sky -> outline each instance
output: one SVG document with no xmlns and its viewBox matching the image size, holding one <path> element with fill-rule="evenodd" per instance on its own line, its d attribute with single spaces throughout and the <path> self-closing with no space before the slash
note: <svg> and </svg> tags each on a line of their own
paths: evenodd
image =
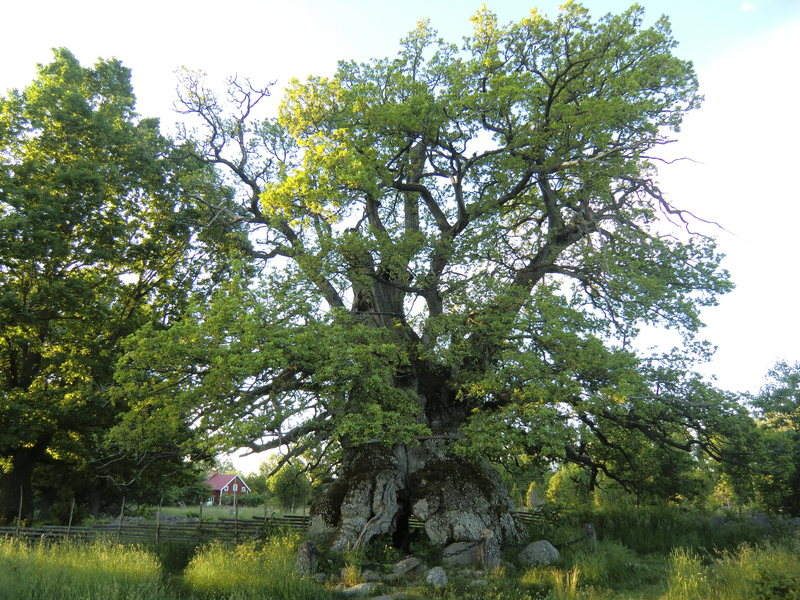
<svg viewBox="0 0 800 600">
<path fill-rule="evenodd" d="M 722 226 L 702 229 L 716 237 L 736 289 L 720 299 L 719 305 L 705 310 L 703 336 L 718 347 L 716 355 L 701 371 L 726 390 L 757 393 L 769 368 L 776 360 L 800 361 L 800 316 L 798 312 L 800 241 L 800 197 L 798 144 L 800 140 L 800 0 L 640 0 L 648 24 L 666 13 L 679 43 L 675 53 L 694 62 L 706 100 L 702 108 L 687 117 L 677 142 L 668 148 L 671 156 L 692 158 L 660 168 L 660 178 L 665 195 L 674 203 Z M 396 54 L 399 39 L 426 17 L 445 40 L 457 42 L 470 31 L 469 17 L 484 3 L 479 0 L 241 0 L 224 7 L 221 2 L 173 0 L 122 2 L 106 0 L 0 0 L 5 30 L 0 40 L 0 93 L 27 85 L 35 76 L 37 64 L 51 61 L 51 47 L 68 47 L 87 67 L 100 58 L 118 58 L 131 69 L 140 115 L 160 117 L 166 129 L 180 117 L 172 111 L 176 85 L 175 71 L 182 67 L 205 71 L 213 82 L 238 73 L 260 83 L 273 81 L 275 98 L 290 78 L 332 74 L 339 59 L 367 60 Z M 486 0 L 502 23 L 522 19 L 534 5 L 547 15 L 556 14 L 560 0 Z M 583 0 L 594 16 L 627 9 L 631 0 Z M 663 341 L 659 334 L 650 334 L 646 343 Z"/>
</svg>

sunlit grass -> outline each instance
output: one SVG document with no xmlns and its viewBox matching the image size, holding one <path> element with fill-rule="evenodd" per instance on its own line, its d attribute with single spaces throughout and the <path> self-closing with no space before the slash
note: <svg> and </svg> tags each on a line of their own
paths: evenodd
<svg viewBox="0 0 800 600">
<path fill-rule="evenodd" d="M 161 579 L 161 566 L 153 554 L 137 547 L 121 545 L 109 542 L 99 542 L 91 544 L 50 543 L 42 542 L 28 543 L 24 541 L 0 538 L 0 600 L 68 600 L 158 600 L 166 598 Z"/>
<path fill-rule="evenodd" d="M 197 553 L 184 572 L 184 580 L 187 591 L 201 598 L 221 598 L 239 600 L 268 598 L 272 600 L 316 600 L 334 596 L 318 584 L 299 575 L 296 566 L 295 553 L 299 540 L 299 536 L 289 535 L 274 538 L 265 543 L 253 542 L 232 547 L 219 544 L 208 546 Z"/>
<path fill-rule="evenodd" d="M 663 595 L 663 600 L 747 600 L 753 599 L 766 600 L 800 600 L 800 541 L 795 540 L 779 545 L 774 544 L 761 547 L 743 546 L 734 552 L 727 552 L 716 558 L 705 560 L 693 552 L 679 549 L 672 552 L 667 594 Z"/>
<path fill-rule="evenodd" d="M 0 600 L 327 600 L 340 595 L 296 571 L 296 551 L 301 538 L 296 532 L 274 536 L 268 540 L 233 546 L 219 543 L 200 547 L 190 544 L 147 546 L 124 545 L 109 541 L 88 544 L 0 539 Z M 396 589 L 385 583 L 379 594 L 404 593 L 409 600 L 650 600 L 800 600 L 800 535 L 718 551 L 682 547 L 668 552 L 641 554 L 618 542 L 602 539 L 594 548 L 578 545 L 565 549 L 560 560 L 554 565 L 521 569 L 513 566 L 514 551 L 507 551 L 509 562 L 488 574 L 447 568 L 450 584 L 438 590 L 419 582 L 406 581 Z M 351 584 L 361 581 L 358 556 L 342 555 L 322 564 L 330 580 Z M 437 555 L 434 550 L 427 562 L 433 566 Z M 342 565 L 350 566 L 343 576 L 339 573 Z"/>
</svg>

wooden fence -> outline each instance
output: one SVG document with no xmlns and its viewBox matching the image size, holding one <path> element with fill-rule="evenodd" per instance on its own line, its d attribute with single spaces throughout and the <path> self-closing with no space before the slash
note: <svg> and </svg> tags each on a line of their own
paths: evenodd
<svg viewBox="0 0 800 600">
<path fill-rule="evenodd" d="M 308 527 L 309 517 L 287 516 L 280 517 L 275 516 L 256 520 L 217 519 L 217 521 L 197 522 L 168 520 L 163 522 L 150 523 L 125 521 L 94 525 L 89 527 L 67 526 L 9 527 L 0 527 L 0 536 L 6 537 L 11 536 L 45 539 L 68 539 L 86 541 L 105 539 L 143 543 L 182 542 L 203 543 L 213 541 L 239 542 L 262 537 L 269 532 L 282 529 L 297 530 L 304 530 Z"/>
<path fill-rule="evenodd" d="M 223 518 L 214 521 L 198 522 L 169 520 L 153 522 L 119 521 L 87 527 L 69 526 L 9 527 L 0 527 L 0 537 L 17 537 L 47 539 L 67 539 L 83 541 L 107 539 L 138 543 L 185 542 L 198 544 L 214 541 L 237 542 L 256 539 L 278 530 L 293 530 L 306 531 L 310 522 L 310 517 L 294 515 L 264 517 L 254 517 L 248 520 Z M 544 518 L 536 513 L 517 512 L 514 516 L 522 523 L 539 523 Z M 423 523 L 412 518 L 409 524 L 412 529 L 422 528 Z"/>
</svg>

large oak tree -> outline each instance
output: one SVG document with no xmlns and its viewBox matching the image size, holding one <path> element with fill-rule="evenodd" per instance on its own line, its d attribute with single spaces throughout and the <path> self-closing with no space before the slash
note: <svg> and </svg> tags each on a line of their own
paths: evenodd
<svg viewBox="0 0 800 600">
<path fill-rule="evenodd" d="M 425 22 L 403 40 L 397 57 L 364 63 L 341 62 L 335 75 L 292 82 L 276 119 L 251 119 L 267 91 L 234 81 L 227 105 L 193 76 L 187 77 L 180 102 L 197 127 L 186 134 L 202 159 L 221 168 L 239 188 L 240 208 L 230 217 L 250 225 L 254 261 L 263 268 L 259 280 L 235 279 L 209 302 L 198 301 L 192 317 L 157 335 L 145 331 L 129 354 L 125 390 L 164 410 L 178 410 L 225 445 L 325 457 L 337 467 L 335 481 L 313 507 L 313 533 L 331 533 L 335 549 L 366 544 L 377 535 L 402 532 L 411 513 L 424 522 L 427 535 L 437 543 L 477 538 L 486 526 L 504 540 L 517 534 L 509 498 L 489 460 L 526 453 L 544 460 L 567 460 L 634 486 L 642 449 L 725 451 L 716 427 L 734 410 L 672 358 L 643 361 L 629 345 L 643 323 L 676 328 L 684 334 L 691 354 L 700 312 L 730 287 L 711 240 L 687 232 L 692 216 L 663 197 L 656 179 L 654 149 L 669 142 L 686 114 L 700 103 L 692 64 L 673 55 L 675 45 L 665 18 L 645 28 L 640 8 L 594 21 L 580 5 L 570 3 L 552 21 L 534 11 L 519 23 L 502 26 L 488 9 L 474 15 L 474 33 L 459 47 L 442 42 Z"/>
<path fill-rule="evenodd" d="M 198 197 L 217 205 L 225 199 L 212 172 L 160 135 L 157 120 L 138 118 L 128 70 L 118 60 L 101 60 L 92 68 L 82 67 L 72 54 L 61 48 L 50 64 L 40 66 L 35 81 L 23 90 L 12 90 L 0 100 L 0 409 L 0 520 L 16 517 L 21 493 L 23 517 L 31 517 L 33 489 L 51 496 L 43 500 L 50 505 L 62 491 L 84 497 L 113 493 L 117 502 L 129 484 L 155 465 L 162 473 L 180 471 L 185 452 L 174 444 L 185 436 L 185 427 L 150 436 L 151 445 L 134 454 L 106 444 L 105 433 L 128 407 L 108 394 L 122 340 L 145 322 L 168 323 L 182 312 L 189 290 L 214 273 L 208 260 L 210 248 L 198 238 L 198 227 L 204 213 Z M 214 227 L 202 231 L 206 241 L 214 235 Z M 38 482 L 32 482 L 36 468 L 43 469 Z"/>
</svg>

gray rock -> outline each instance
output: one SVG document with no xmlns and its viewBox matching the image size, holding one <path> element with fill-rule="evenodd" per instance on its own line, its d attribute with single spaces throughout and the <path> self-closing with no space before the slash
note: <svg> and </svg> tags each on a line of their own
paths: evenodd
<svg viewBox="0 0 800 600">
<path fill-rule="evenodd" d="M 409 573 L 423 564 L 416 557 L 410 556 L 394 564 L 392 570 L 395 577 L 400 577 Z"/>
<path fill-rule="evenodd" d="M 311 539 L 322 545 L 325 545 L 332 539 L 336 532 L 336 527 L 326 523 L 325 519 L 320 515 L 312 515 L 306 535 Z"/>
<path fill-rule="evenodd" d="M 347 596 L 367 596 L 373 594 L 376 590 L 379 584 L 372 582 L 367 582 L 348 587 L 341 590 L 341 593 Z"/>
<path fill-rule="evenodd" d="M 549 565 L 558 561 L 560 557 L 558 550 L 548 541 L 544 540 L 539 540 L 527 545 L 519 555 L 519 561 L 526 566 L 545 565 Z"/>
<path fill-rule="evenodd" d="M 516 541 L 520 529 L 513 515 L 514 507 L 503 483 L 493 468 L 466 468 L 463 463 L 452 457 L 442 457 L 436 460 L 431 460 L 415 474 L 418 480 L 418 491 L 411 501 L 414 509 L 427 514 L 424 524 L 425 533 L 433 544 L 444 546 L 453 542 L 480 539 L 482 529 L 489 528 L 493 530 L 501 543 Z M 428 504 L 421 504 L 422 499 Z"/>
<path fill-rule="evenodd" d="M 448 582 L 448 578 L 446 573 L 443 568 L 438 566 L 429 570 L 427 574 L 425 579 L 426 583 L 434 587 L 439 588 L 446 586 Z"/>
<path fill-rule="evenodd" d="M 366 582 L 376 582 L 381 581 L 381 576 L 376 572 L 372 570 L 363 570 L 361 574 L 361 578 Z"/>
<path fill-rule="evenodd" d="M 715 516 L 710 519 L 709 522 L 710 525 L 717 528 L 727 526 L 727 519 L 723 516 Z"/>
<path fill-rule="evenodd" d="M 442 563 L 447 566 L 469 566 L 477 563 L 478 548 L 481 542 L 455 542 L 445 547 L 442 552 Z"/>
<path fill-rule="evenodd" d="M 311 575 L 317 572 L 318 559 L 320 555 L 312 541 L 306 541 L 299 547 L 297 554 L 297 562 L 298 570 L 301 575 Z"/>
<path fill-rule="evenodd" d="M 479 567 L 488 571 L 494 570 L 500 567 L 501 561 L 501 550 L 500 545 L 493 531 L 485 528 L 482 532 L 482 537 L 481 542 L 477 548 L 476 556 Z"/>
<path fill-rule="evenodd" d="M 413 514 L 421 521 L 426 521 L 439 507 L 439 503 L 438 498 L 434 497 L 429 500 L 427 499 L 421 499 L 414 503 L 412 510 Z"/>
<path fill-rule="evenodd" d="M 771 528 L 772 524 L 769 516 L 763 513 L 759 513 L 751 516 L 750 519 L 750 523 L 755 526 L 762 528 Z"/>
<path fill-rule="evenodd" d="M 590 523 L 584 523 L 582 526 L 582 530 L 584 538 L 591 550 L 595 550 L 597 546 L 597 537 L 596 532 L 594 526 Z"/>
</svg>

